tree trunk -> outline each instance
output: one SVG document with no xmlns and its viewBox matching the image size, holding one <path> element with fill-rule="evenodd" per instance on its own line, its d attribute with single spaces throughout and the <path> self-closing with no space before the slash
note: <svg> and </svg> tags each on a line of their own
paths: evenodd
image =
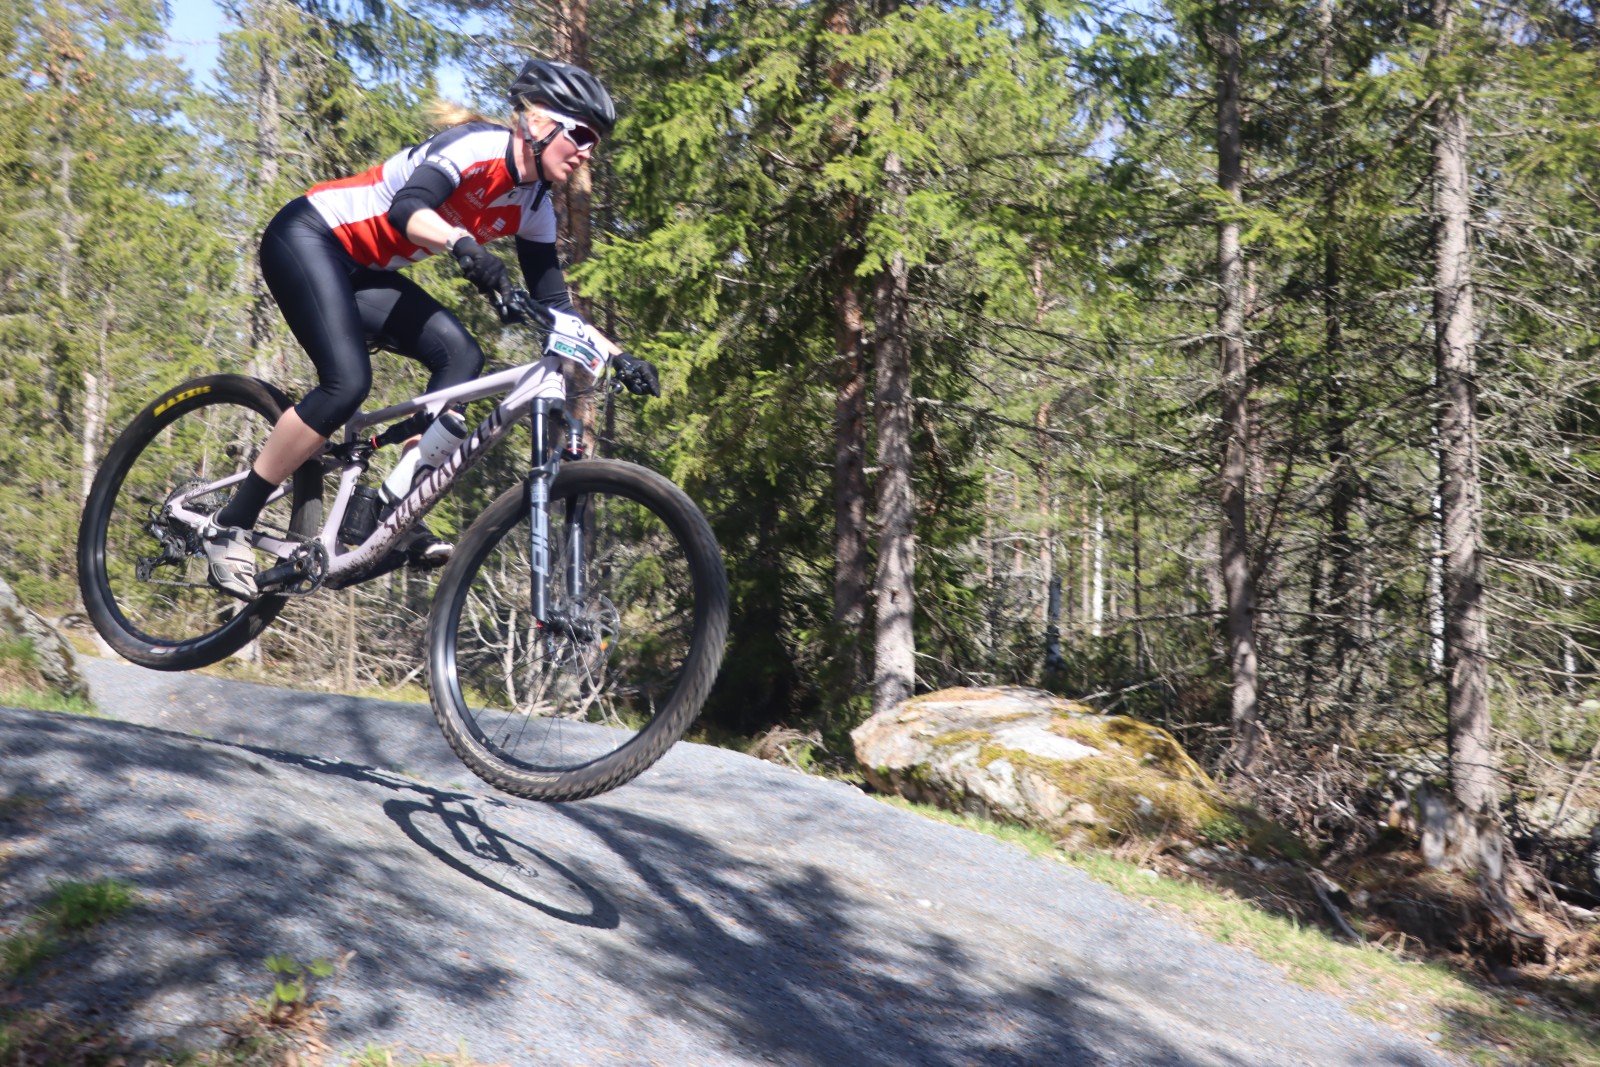
<svg viewBox="0 0 1600 1067">
<path fill-rule="evenodd" d="M 851 696 L 867 687 L 864 653 L 868 584 L 867 487 L 865 459 L 867 449 L 865 332 L 857 272 L 861 259 L 862 236 L 858 219 L 859 201 L 853 194 L 841 199 L 836 214 L 842 233 L 833 255 L 835 284 L 833 296 L 837 371 L 835 375 L 834 440 L 835 564 L 833 594 L 833 618 L 845 660 L 842 683 Z M 827 11 L 826 29 L 840 39 L 853 33 L 854 0 L 842 0 Z M 834 122 L 832 136 L 836 151 L 847 152 L 854 122 L 842 113 Z M 835 60 L 828 69 L 828 80 L 837 92 L 846 90 L 851 72 L 850 65 Z"/>
<path fill-rule="evenodd" d="M 843 641 L 848 643 L 851 661 L 850 682 L 860 681 L 862 631 L 866 620 L 867 579 L 866 500 L 866 373 L 863 352 L 864 330 L 860 299 L 853 274 L 842 273 L 835 294 L 835 330 L 838 371 L 835 380 L 834 447 L 835 545 L 836 553 L 833 596 L 833 618 Z"/>
<path fill-rule="evenodd" d="M 1247 515 L 1249 415 L 1249 390 L 1245 330 L 1246 283 L 1240 225 L 1230 206 L 1242 203 L 1241 58 L 1237 13 L 1230 5 L 1221 8 L 1221 24 L 1214 38 L 1218 62 L 1218 110 L 1217 115 L 1218 183 L 1226 202 L 1219 225 L 1218 260 L 1220 287 L 1219 323 L 1224 445 L 1222 451 L 1220 564 L 1227 605 L 1227 639 L 1232 695 L 1232 763 L 1242 769 L 1252 766 L 1259 752 L 1261 736 L 1258 701 L 1258 668 L 1255 644 L 1255 591 L 1247 550 Z"/>
<path fill-rule="evenodd" d="M 1332 477 L 1329 540 L 1330 571 L 1326 609 L 1333 619 L 1331 679 L 1347 708 L 1356 699 L 1360 673 L 1350 667 L 1356 644 L 1354 637 L 1354 568 L 1356 548 L 1351 525 L 1359 486 L 1349 444 L 1350 415 L 1344 390 L 1343 308 L 1339 189 L 1339 178 L 1330 172 L 1323 187 L 1324 237 L 1322 272 L 1325 377 L 1324 388 L 1327 424 L 1326 451 Z M 1320 131 L 1323 158 L 1334 158 L 1338 136 L 1338 121 L 1335 106 L 1334 0 L 1320 0 L 1318 7 L 1320 38 Z"/>
<path fill-rule="evenodd" d="M 592 251 L 592 166 L 582 166 L 568 180 L 552 188 L 550 193 L 558 215 L 558 245 L 565 265 L 570 266 L 586 262 Z M 589 0 L 559 0 L 554 6 L 555 25 L 554 29 L 556 58 L 588 70 L 590 66 L 589 45 Z M 585 451 L 592 455 L 595 449 L 600 415 L 591 390 L 593 379 L 585 370 L 569 363 L 562 367 L 568 382 L 569 407 L 585 430 Z M 573 293 L 573 308 L 587 320 L 593 323 L 595 316 L 593 301 L 580 293 Z"/>
<path fill-rule="evenodd" d="M 269 213 L 276 210 L 275 200 L 281 171 L 283 117 L 279 87 L 279 68 L 265 33 L 259 46 L 256 109 L 257 131 L 257 175 L 255 187 L 258 223 L 264 226 Z M 278 311 L 261 273 L 256 255 L 244 256 L 250 279 L 250 334 L 252 370 L 281 382 L 288 376 L 287 355 L 276 346 L 274 340 Z M 257 7 L 257 23 L 265 23 L 266 15 Z"/>
<path fill-rule="evenodd" d="M 1445 86 L 1437 95 L 1433 168 L 1436 274 L 1433 312 L 1439 403 L 1440 499 L 1445 662 L 1450 771 L 1453 797 L 1465 811 L 1476 815 L 1493 812 L 1497 801 L 1487 699 L 1486 629 L 1481 578 L 1482 521 L 1477 438 L 1473 299 L 1465 94 L 1459 86 Z M 1442 55 L 1452 49 L 1458 0 L 1434 0 L 1433 19 Z"/>
<path fill-rule="evenodd" d="M 591 167 L 585 166 L 574 172 L 571 178 L 553 190 L 564 230 L 564 250 L 569 264 L 583 263 L 592 253 L 591 211 L 592 207 L 592 184 Z M 556 49 L 560 59 L 588 70 L 590 66 L 589 0 L 560 0 L 556 8 Z M 574 305 L 585 318 L 593 318 L 592 302 L 580 296 L 575 298 Z"/>
<path fill-rule="evenodd" d="M 100 336 L 96 347 L 97 359 L 95 370 L 83 372 L 83 424 L 81 448 L 81 497 L 87 500 L 97 468 L 98 451 L 103 434 L 108 405 L 108 394 L 111 387 L 107 349 L 108 337 L 114 316 L 114 308 L 109 297 L 102 311 Z"/>
<path fill-rule="evenodd" d="M 908 274 L 903 254 L 896 250 L 879 273 L 875 284 L 874 337 L 878 480 L 877 485 L 878 548 L 875 587 L 875 648 L 873 713 L 885 710 L 912 695 L 915 675 L 914 610 L 914 498 L 912 468 L 911 356 L 909 339 Z M 898 154 L 890 152 L 885 162 L 887 209 L 896 218 L 903 212 L 906 187 Z"/>
</svg>

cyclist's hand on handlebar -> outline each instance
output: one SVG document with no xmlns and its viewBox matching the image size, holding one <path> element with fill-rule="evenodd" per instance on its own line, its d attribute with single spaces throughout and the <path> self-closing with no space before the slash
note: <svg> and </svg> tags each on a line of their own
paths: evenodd
<svg viewBox="0 0 1600 1067">
<path fill-rule="evenodd" d="M 507 270 L 503 262 L 470 237 L 461 237 L 450 249 L 465 277 L 483 294 L 489 296 L 497 296 L 510 292 L 511 284 Z"/>
<path fill-rule="evenodd" d="M 654 365 L 648 360 L 630 355 L 624 351 L 619 351 L 611 358 L 618 380 L 631 392 L 637 395 L 661 396 L 659 375 Z"/>
</svg>

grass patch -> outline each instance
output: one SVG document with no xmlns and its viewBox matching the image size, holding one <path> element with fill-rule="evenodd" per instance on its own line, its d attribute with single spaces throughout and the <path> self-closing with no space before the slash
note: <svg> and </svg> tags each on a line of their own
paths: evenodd
<svg viewBox="0 0 1600 1067">
<path fill-rule="evenodd" d="M 409 682 L 398 686 L 371 686 L 349 691 L 345 695 L 365 699 L 372 699 L 403 703 L 428 705 L 430 701 L 429 691 L 424 687 L 413 682 Z"/>
<path fill-rule="evenodd" d="M 95 718 L 107 718 L 95 705 L 79 697 L 70 697 L 58 692 L 27 686 L 16 686 L 0 690 L 0 705 L 43 711 L 72 714 Z"/>
<path fill-rule="evenodd" d="M 449 1055 L 429 1055 L 417 1060 L 405 1059 L 396 1059 L 393 1050 L 371 1046 L 349 1061 L 349 1067 L 487 1067 L 471 1055 L 463 1042 L 458 1048 L 457 1052 Z"/>
<path fill-rule="evenodd" d="M 36 967 L 55 954 L 58 946 L 55 938 L 45 929 L 27 928 L 0 940 L 0 980 L 22 975 Z"/>
<path fill-rule="evenodd" d="M 1533 997 L 1479 986 L 1461 971 L 1442 963 L 1421 961 L 1377 944 L 1352 945 L 1213 887 L 1189 881 L 1157 876 L 1133 863 L 1103 852 L 1064 852 L 1044 833 L 888 797 L 879 797 L 886 802 L 939 821 L 981 832 L 1019 846 L 1035 856 L 1066 862 L 1122 894 L 1148 902 L 1221 943 L 1237 946 L 1282 969 L 1295 983 L 1341 997 L 1359 1014 L 1417 1034 L 1440 1034 L 1441 1044 L 1486 1067 L 1600 1067 L 1600 1028 L 1593 1017 L 1573 1018 Z"/>
<path fill-rule="evenodd" d="M 70 697 L 51 688 L 39 673 L 37 651 L 32 640 L 24 637 L 12 637 L 0 641 L 0 705 L 45 711 L 101 717 L 94 705 L 81 697 Z"/>
<path fill-rule="evenodd" d="M 114 879 L 104 879 L 93 883 L 69 882 L 58 884 L 41 913 L 49 923 L 59 930 L 71 933 L 79 932 L 122 915 L 135 905 L 138 898 L 132 886 Z"/>
<path fill-rule="evenodd" d="M 103 879 L 92 883 L 64 882 L 53 884 L 50 897 L 29 919 L 20 930 L 0 941 L 0 980 L 14 981 L 52 957 L 61 948 L 64 938 L 81 935 L 93 927 L 123 914 L 138 904 L 138 896 L 130 885 L 113 879 Z"/>
</svg>

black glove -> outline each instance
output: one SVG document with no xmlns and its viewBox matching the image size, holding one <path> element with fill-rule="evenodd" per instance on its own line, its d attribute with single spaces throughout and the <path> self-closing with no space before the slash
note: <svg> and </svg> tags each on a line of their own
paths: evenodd
<svg viewBox="0 0 1600 1067">
<path fill-rule="evenodd" d="M 507 293 L 511 288 L 508 273 L 503 262 L 480 245 L 472 237 L 461 237 L 450 249 L 465 277 L 484 295 L 489 296 Z"/>
<path fill-rule="evenodd" d="M 652 363 L 642 358 L 632 356 L 625 352 L 619 352 L 611 358 L 618 380 L 631 392 L 637 395 L 661 396 L 658 372 Z"/>
</svg>

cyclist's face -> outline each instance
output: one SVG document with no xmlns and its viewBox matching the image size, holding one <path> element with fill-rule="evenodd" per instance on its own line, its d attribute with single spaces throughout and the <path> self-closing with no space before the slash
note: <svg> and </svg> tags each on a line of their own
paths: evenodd
<svg viewBox="0 0 1600 1067">
<path fill-rule="evenodd" d="M 558 132 L 546 145 L 541 156 L 544 177 L 550 182 L 564 182 L 591 157 L 595 146 L 590 135 L 580 128 L 576 135 L 559 128 L 553 120 L 540 116 L 530 116 L 529 121 L 535 140 L 541 139 L 553 130 Z M 579 141 L 586 142 L 586 147 L 578 148 Z"/>
</svg>

